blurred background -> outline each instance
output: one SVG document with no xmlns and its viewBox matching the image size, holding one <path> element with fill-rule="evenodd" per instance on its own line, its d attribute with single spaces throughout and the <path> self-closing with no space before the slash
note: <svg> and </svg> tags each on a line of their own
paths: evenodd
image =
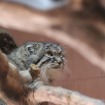
<svg viewBox="0 0 105 105">
<path fill-rule="evenodd" d="M 25 5 L 20 4 L 11 2 L 7 2 L 3 0 L 1 0 L 0 3 L 0 28 L 5 30 L 10 33 L 18 45 L 22 44 L 26 41 L 39 41 L 54 42 L 59 43 L 64 47 L 65 63 L 64 69 L 57 73 L 56 74 L 56 70 L 53 74 L 50 74 L 50 78 L 54 80 L 51 83 L 51 85 L 56 86 L 61 86 L 65 88 L 73 90 L 78 91 L 84 94 L 92 97 L 101 99 L 105 99 L 105 1 L 103 0 L 69 0 L 69 2 L 61 6 L 55 7 L 53 9 L 41 10 Z M 62 0 L 55 0 L 55 1 L 51 0 L 54 2 L 58 2 L 57 1 L 62 2 Z M 45 0 L 45 2 L 51 1 L 49 0 Z"/>
</svg>

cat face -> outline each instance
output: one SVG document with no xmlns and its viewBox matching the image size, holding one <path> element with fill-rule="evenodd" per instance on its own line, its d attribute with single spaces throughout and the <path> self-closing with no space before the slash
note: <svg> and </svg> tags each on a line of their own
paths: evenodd
<svg viewBox="0 0 105 105">
<path fill-rule="evenodd" d="M 46 43 L 44 47 L 44 54 L 40 61 L 38 62 L 38 66 L 41 67 L 46 67 L 50 69 L 51 68 L 58 68 L 64 63 L 63 50 L 61 47 L 61 46 L 58 45 L 53 43 Z"/>
</svg>

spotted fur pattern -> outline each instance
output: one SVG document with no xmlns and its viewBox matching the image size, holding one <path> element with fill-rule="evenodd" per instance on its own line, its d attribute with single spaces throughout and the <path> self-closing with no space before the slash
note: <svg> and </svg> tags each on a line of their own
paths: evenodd
<svg viewBox="0 0 105 105">
<path fill-rule="evenodd" d="M 21 70 L 25 70 L 28 69 L 31 64 L 35 64 L 40 68 L 44 68 L 42 67 L 48 66 L 50 68 L 55 68 L 60 67 L 60 66 L 63 62 L 63 53 L 62 55 L 63 50 L 60 45 L 58 45 L 53 43 L 35 42 L 28 42 L 22 45 L 22 46 L 18 48 L 8 55 L 9 60 Z"/>
</svg>

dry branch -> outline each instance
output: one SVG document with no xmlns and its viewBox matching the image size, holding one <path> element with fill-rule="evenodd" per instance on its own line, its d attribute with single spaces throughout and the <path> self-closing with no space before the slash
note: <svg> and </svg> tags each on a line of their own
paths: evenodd
<svg viewBox="0 0 105 105">
<path fill-rule="evenodd" d="M 5 78 L 6 78 L 9 71 L 16 70 L 11 64 L 9 66 L 8 62 L 9 64 L 7 57 L 6 58 L 5 54 L 3 54 L 0 50 L 0 99 L 1 99 L 5 100 L 3 101 L 9 104 L 10 105 L 17 105 L 16 102 L 15 102 L 12 100 L 11 100 L 5 96 L 5 94 L 2 90 L 3 85 L 2 87 L 2 81 L 3 83 Z M 4 82 L 3 84 L 5 84 Z M 15 82 L 16 82 L 16 81 L 15 80 Z M 1 103 L 0 102 L 0 104 L 1 104 Z"/>
<path fill-rule="evenodd" d="M 31 97 L 32 95 L 34 96 L 33 99 L 34 99 L 38 102 L 43 102 L 45 101 L 54 103 L 60 105 L 105 105 L 105 103 L 102 102 L 102 101 L 90 98 L 79 93 L 74 91 L 69 90 L 59 87 L 46 86 L 42 84 L 43 83 L 39 81 L 36 83 L 36 87 L 37 87 L 34 93 L 30 93 Z M 30 100 L 32 100 L 31 98 Z"/>
<path fill-rule="evenodd" d="M 27 97 L 28 97 L 27 100 L 30 100 L 31 103 L 42 102 L 46 101 L 56 103 L 54 104 L 67 105 L 78 105 L 76 104 L 81 105 L 105 105 L 105 103 L 100 100 L 93 99 L 83 95 L 77 92 L 69 90 L 59 87 L 46 86 L 42 81 L 38 81 L 34 83 L 34 87 L 30 93 Z M 15 76 L 19 73 L 18 70 L 9 63 L 7 58 L 0 50 L 0 76 L 1 74 L 0 79 L 0 81 L 1 87 L 0 88 L 3 87 L 2 85 L 5 85 L 5 83 L 2 84 L 3 79 L 5 79 L 5 75 L 6 76 L 10 75 L 8 74 L 9 72 L 12 73 L 15 71 L 16 71 L 14 75 Z M 20 103 L 10 99 L 11 98 L 7 98 L 5 94 L 4 94 L 2 90 L 0 90 L 1 91 L 0 94 L 0 98 L 4 100 L 4 101 L 10 105 L 19 105 Z M 19 79 L 15 79 L 14 82 L 18 83 L 19 81 L 20 83 Z M 21 87 L 21 83 L 20 85 L 19 89 Z M 9 80 L 9 78 L 6 79 Z M 9 88 L 7 87 L 6 87 L 7 89 Z M 14 88 L 12 87 L 11 87 L 12 89 Z"/>
</svg>

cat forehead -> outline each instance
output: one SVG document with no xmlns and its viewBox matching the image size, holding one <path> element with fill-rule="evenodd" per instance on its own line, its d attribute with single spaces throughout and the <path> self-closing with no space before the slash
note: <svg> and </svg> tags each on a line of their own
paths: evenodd
<svg viewBox="0 0 105 105">
<path fill-rule="evenodd" d="M 63 49 L 60 45 L 53 43 L 46 43 L 45 48 L 47 50 L 56 51 L 60 52 L 64 50 Z"/>
<path fill-rule="evenodd" d="M 26 42 L 24 45 L 25 48 L 32 47 L 39 47 L 43 44 L 42 43 L 36 42 Z"/>
<path fill-rule="evenodd" d="M 39 49 L 40 48 L 44 48 L 44 50 L 49 50 L 62 51 L 63 49 L 59 44 L 47 42 L 28 42 L 26 43 L 25 44 L 25 48 L 32 47 L 36 49 L 36 48 Z"/>
</svg>

